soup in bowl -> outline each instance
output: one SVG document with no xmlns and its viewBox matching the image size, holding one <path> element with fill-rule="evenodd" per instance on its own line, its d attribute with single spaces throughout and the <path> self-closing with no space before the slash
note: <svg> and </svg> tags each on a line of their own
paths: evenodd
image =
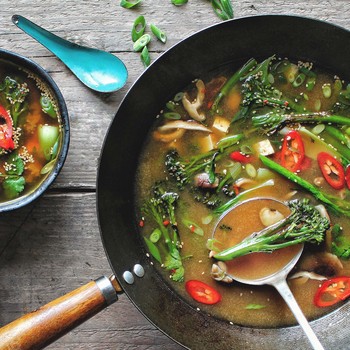
<svg viewBox="0 0 350 350">
<path fill-rule="evenodd" d="M 68 149 L 69 139 L 69 123 L 67 109 L 63 98 L 56 84 L 46 71 L 29 59 L 1 49 L 0 54 L 0 211 L 6 211 L 21 207 L 32 201 L 44 192 L 57 176 L 64 163 Z"/>
</svg>

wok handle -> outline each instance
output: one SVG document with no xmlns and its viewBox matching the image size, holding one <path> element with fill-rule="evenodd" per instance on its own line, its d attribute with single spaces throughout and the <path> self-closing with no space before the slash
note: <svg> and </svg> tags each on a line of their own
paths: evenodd
<svg viewBox="0 0 350 350">
<path fill-rule="evenodd" d="M 0 329 L 0 350 L 26 350 L 41 349 L 53 342 L 66 333 L 117 300 L 117 292 L 122 290 L 113 276 L 109 278 L 103 276 L 73 291 L 18 319 L 1 328 Z"/>
</svg>

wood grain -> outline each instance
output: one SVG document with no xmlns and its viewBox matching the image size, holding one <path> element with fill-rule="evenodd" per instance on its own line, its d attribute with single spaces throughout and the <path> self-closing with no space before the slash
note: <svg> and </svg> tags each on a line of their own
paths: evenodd
<svg viewBox="0 0 350 350">
<path fill-rule="evenodd" d="M 164 45 L 154 40 L 149 47 L 152 61 L 182 39 L 197 31 L 220 21 L 213 12 L 209 0 L 190 0 L 183 7 L 175 7 L 167 0 L 144 0 L 136 10 L 127 10 L 119 7 L 119 0 L 58 0 L 0 0 L 0 47 L 27 56 L 42 65 L 53 77 L 66 99 L 71 121 L 71 144 L 65 167 L 50 190 L 34 204 L 12 213 L 0 214 L 0 325 L 4 325 L 54 299 L 102 275 L 108 275 L 111 271 L 100 239 L 95 204 L 96 175 L 100 151 L 109 125 L 125 94 L 144 69 L 137 53 L 133 52 L 130 37 L 131 26 L 137 16 L 144 15 L 148 23 L 155 23 L 168 34 L 168 42 Z M 180 346 L 170 340 L 145 319 L 123 293 L 117 302 L 48 347 L 52 350 L 132 349 L 145 350 L 179 350 Z M 116 93 L 104 95 L 93 92 L 83 86 L 57 58 L 11 23 L 12 14 L 20 14 L 51 31 L 75 42 L 110 51 L 120 57 L 125 63 L 129 72 L 129 78 L 125 87 Z M 281 0 L 232 0 L 236 18 L 253 15 L 274 14 L 290 14 L 306 16 L 328 21 L 350 29 L 350 0 L 296 0 L 292 2 Z"/>
</svg>

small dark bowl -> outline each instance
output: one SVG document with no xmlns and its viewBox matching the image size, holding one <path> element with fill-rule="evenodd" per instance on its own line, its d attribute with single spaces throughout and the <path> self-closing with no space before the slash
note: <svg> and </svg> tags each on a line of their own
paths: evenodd
<svg viewBox="0 0 350 350">
<path fill-rule="evenodd" d="M 43 194 L 56 178 L 63 166 L 68 152 L 70 135 L 69 121 L 67 108 L 63 97 L 58 87 L 52 78 L 43 68 L 33 61 L 23 56 L 6 50 L 0 49 L 0 68 L 1 66 L 1 61 L 14 65 L 16 65 L 32 73 L 42 81 L 49 89 L 55 98 L 61 119 L 61 146 L 57 155 L 57 160 L 53 168 L 51 169 L 46 177 L 36 189 L 26 194 L 20 195 L 16 198 L 0 203 L 0 212 L 4 212 L 16 209 L 25 206 L 33 201 Z"/>
</svg>

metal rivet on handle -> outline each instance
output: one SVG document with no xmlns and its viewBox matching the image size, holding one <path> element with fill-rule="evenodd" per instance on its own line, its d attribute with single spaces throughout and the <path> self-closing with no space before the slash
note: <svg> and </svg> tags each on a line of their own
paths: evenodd
<svg viewBox="0 0 350 350">
<path fill-rule="evenodd" d="M 129 284 L 133 284 L 134 282 L 134 278 L 133 274 L 129 271 L 125 271 L 123 274 L 123 278 L 125 281 L 126 282 Z"/>
<path fill-rule="evenodd" d="M 144 276 L 145 272 L 144 268 L 139 264 L 135 264 L 133 268 L 133 271 L 136 276 L 142 278 Z"/>
</svg>

